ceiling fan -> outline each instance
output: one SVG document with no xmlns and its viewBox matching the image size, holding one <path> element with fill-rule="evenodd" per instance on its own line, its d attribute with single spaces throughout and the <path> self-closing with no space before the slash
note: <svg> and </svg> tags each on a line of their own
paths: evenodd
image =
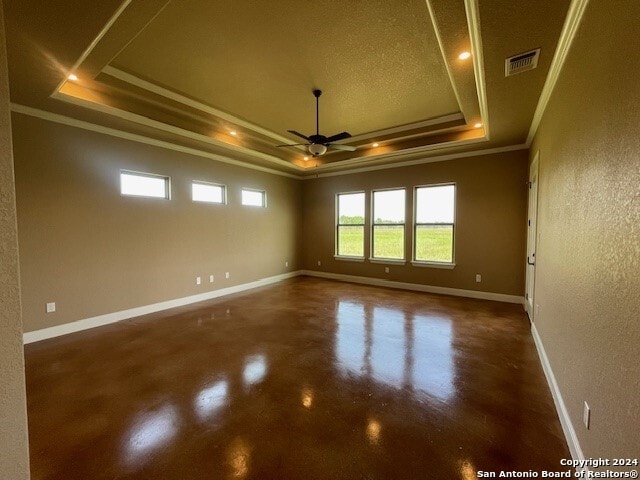
<svg viewBox="0 0 640 480">
<path fill-rule="evenodd" d="M 302 146 L 306 146 L 308 151 L 315 157 L 323 155 L 329 147 L 336 150 L 355 151 L 357 147 L 348 145 L 332 143 L 341 140 L 352 137 L 348 132 L 343 132 L 327 137 L 323 135 L 319 134 L 319 101 L 322 91 L 314 88 L 313 93 L 316 99 L 316 135 L 306 136 L 294 130 L 287 131 L 307 141 L 307 143 L 277 145 L 277 147 Z"/>
</svg>

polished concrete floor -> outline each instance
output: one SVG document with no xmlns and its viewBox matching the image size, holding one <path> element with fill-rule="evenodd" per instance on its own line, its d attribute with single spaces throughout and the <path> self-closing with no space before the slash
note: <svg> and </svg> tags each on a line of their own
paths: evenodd
<svg viewBox="0 0 640 480">
<path fill-rule="evenodd" d="M 476 479 L 481 471 L 520 470 L 560 470 L 559 459 L 570 457 L 531 337 L 528 320 L 518 305 L 394 290 L 302 277 L 234 296 L 135 319 L 26 346 L 27 386 L 32 480 L 79 479 Z"/>
</svg>

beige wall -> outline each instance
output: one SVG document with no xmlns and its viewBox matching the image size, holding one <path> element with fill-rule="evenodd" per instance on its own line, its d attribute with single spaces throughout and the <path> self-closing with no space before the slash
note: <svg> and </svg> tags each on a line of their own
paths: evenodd
<svg viewBox="0 0 640 480">
<path fill-rule="evenodd" d="M 20 280 L 19 276 L 13 162 L 11 143 L 11 130 L 3 12 L 0 0 L 0 306 L 0 478 L 5 479 L 20 480 L 29 478 L 29 471 L 24 364 L 22 344 L 22 328 L 20 310 Z"/>
<path fill-rule="evenodd" d="M 32 331 L 99 315 L 206 292 L 296 270 L 298 266 L 298 256 L 301 195 L 300 181 L 231 165 L 21 115 L 15 113 L 13 120 L 17 199 L 25 331 Z M 171 176 L 172 200 L 124 197 L 119 194 L 119 176 L 120 168 Z M 229 188 L 227 206 L 191 202 L 191 179 L 223 183 Z M 268 208 L 242 207 L 240 203 L 240 186 L 267 190 Z M 56 302 L 57 312 L 45 313 L 46 302 Z M 202 286 L 195 285 L 196 276 L 202 276 Z M 216 277 L 213 286 L 208 281 L 210 273 Z M 230 272 L 230 279 L 224 279 L 224 272 Z"/>
<path fill-rule="evenodd" d="M 577 435 L 586 457 L 638 457 L 640 442 L 640 315 L 638 304 L 640 288 L 640 114 L 640 63 L 630 47 L 637 44 L 640 3 L 635 0 L 616 2 L 590 2 L 531 149 L 531 157 L 540 151 L 540 173 L 538 223 L 539 228 L 535 296 L 539 309 L 535 321 Z M 583 401 L 591 406 L 591 427 L 588 431 L 582 424 Z"/>
<path fill-rule="evenodd" d="M 526 206 L 527 152 L 523 150 L 420 165 L 308 180 L 304 183 L 303 265 L 305 269 L 386 279 L 397 281 L 523 296 L 524 292 L 524 271 Z M 368 204 L 372 188 L 407 187 L 407 219 L 411 219 L 413 186 L 456 182 L 455 268 L 451 270 L 411 266 L 410 262 L 403 266 L 348 262 L 334 259 L 335 219 L 335 194 L 342 192 L 366 190 Z M 408 221 L 405 252 L 411 252 L 411 227 Z M 475 283 L 476 273 L 482 274 L 482 283 Z M 390 273 L 384 273 L 385 266 L 389 266 Z M 365 256 L 369 256 L 367 240 Z M 316 266 L 319 259 L 322 267 Z"/>
</svg>

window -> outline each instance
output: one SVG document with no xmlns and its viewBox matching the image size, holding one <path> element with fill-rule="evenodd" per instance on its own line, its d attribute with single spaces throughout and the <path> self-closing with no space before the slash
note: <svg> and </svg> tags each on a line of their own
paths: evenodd
<svg viewBox="0 0 640 480">
<path fill-rule="evenodd" d="M 416 262 L 453 263 L 455 192 L 455 185 L 439 185 L 437 186 L 419 187 L 415 188 L 415 207 L 414 258 Z"/>
<path fill-rule="evenodd" d="M 216 203 L 221 204 L 226 203 L 226 187 L 223 185 L 192 181 L 192 200 L 198 202 Z"/>
<path fill-rule="evenodd" d="M 364 257 L 365 205 L 365 195 L 363 191 L 358 193 L 337 194 L 337 219 L 336 242 L 336 255 L 347 257 Z"/>
<path fill-rule="evenodd" d="M 392 190 L 373 191 L 373 202 L 372 243 L 372 259 L 383 259 L 404 260 L 405 232 L 405 189 L 396 189 Z"/>
<path fill-rule="evenodd" d="M 121 195 L 159 198 L 170 199 L 169 177 L 151 174 L 126 171 L 122 170 L 120 173 L 121 191 Z"/>
<path fill-rule="evenodd" d="M 249 206 L 266 207 L 266 194 L 264 191 L 247 189 L 242 189 L 241 194 L 241 201 L 242 205 Z"/>
</svg>

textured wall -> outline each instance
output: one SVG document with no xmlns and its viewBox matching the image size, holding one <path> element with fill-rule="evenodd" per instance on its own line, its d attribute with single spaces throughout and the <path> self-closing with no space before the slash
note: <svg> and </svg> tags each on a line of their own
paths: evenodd
<svg viewBox="0 0 640 480">
<path fill-rule="evenodd" d="M 6 61 L 4 21 L 2 11 L 2 1 L 0 0 L 0 307 L 0 479 L 20 480 L 29 478 L 29 471 L 24 366 L 22 343 L 22 329 L 20 311 L 20 282 L 18 266 L 18 249 L 17 242 L 13 163 L 11 143 L 11 129 L 9 105 L 9 92 Z"/>
<path fill-rule="evenodd" d="M 304 184 L 303 264 L 306 269 L 386 279 L 396 281 L 516 295 L 524 295 L 524 268 L 527 188 L 527 152 L 523 150 L 385 170 L 307 180 Z M 407 212 L 413 212 L 412 198 L 414 186 L 456 182 L 455 268 L 451 270 L 411 266 L 409 262 L 405 265 L 384 265 L 368 262 L 358 263 L 334 259 L 335 247 L 335 195 L 342 192 L 398 187 L 407 187 Z M 411 222 L 408 214 L 405 251 L 408 259 L 411 251 Z M 475 283 L 476 273 L 482 274 L 482 283 Z M 385 266 L 389 266 L 390 273 L 384 273 Z M 323 266 L 316 266 L 319 259 Z"/>
<path fill-rule="evenodd" d="M 16 114 L 13 118 L 13 128 L 22 287 L 24 331 L 31 331 L 99 315 L 201 293 L 252 281 L 297 269 L 301 204 L 300 181 L 231 165 Z M 170 175 L 172 188 L 172 200 L 126 197 L 120 196 L 119 169 Z M 228 188 L 228 206 L 191 202 L 191 180 L 224 183 Z M 267 190 L 267 208 L 244 207 L 239 204 L 241 186 Z M 56 302 L 57 312 L 45 313 L 46 302 Z M 208 282 L 210 273 L 216 277 L 213 285 Z M 196 285 L 195 277 L 202 276 L 202 285 Z M 230 279 L 224 279 L 224 272 L 230 272 Z"/>
<path fill-rule="evenodd" d="M 621 0 L 613 6 L 608 2 L 590 2 L 530 152 L 531 157 L 540 151 L 540 173 L 538 217 L 539 239 L 537 258 L 535 301 L 540 307 L 535 322 L 586 457 L 638 457 L 640 441 L 640 312 L 638 305 L 640 286 L 640 92 L 640 64 L 637 53 L 630 54 L 628 47 L 637 44 L 640 3 L 635 0 Z M 591 406 L 591 428 L 587 431 L 582 422 L 583 400 Z"/>
</svg>

